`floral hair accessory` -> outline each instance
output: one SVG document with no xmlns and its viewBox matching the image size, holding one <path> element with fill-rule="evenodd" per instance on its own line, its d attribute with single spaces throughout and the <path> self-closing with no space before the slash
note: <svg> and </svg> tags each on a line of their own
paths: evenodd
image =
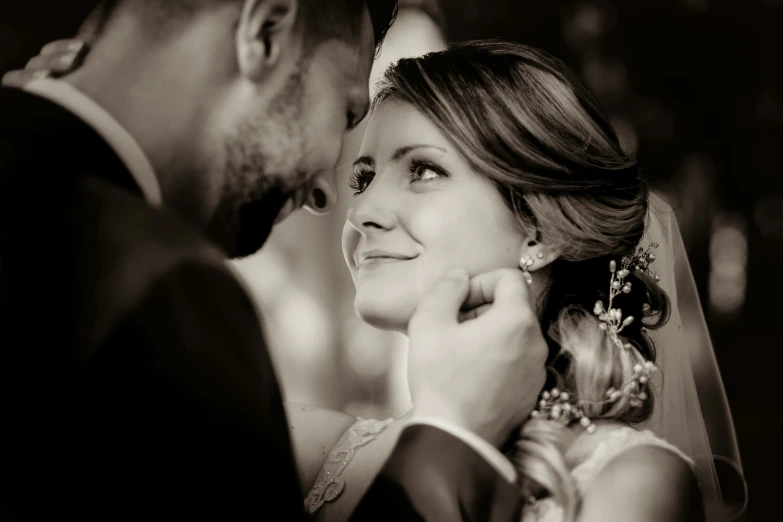
<svg viewBox="0 0 783 522">
<path fill-rule="evenodd" d="M 628 399 L 631 407 L 638 408 L 648 399 L 647 393 L 641 389 L 648 383 L 652 375 L 657 369 L 651 361 L 646 361 L 642 364 L 636 364 L 633 369 L 634 373 L 619 389 L 609 388 L 604 399 L 600 401 L 586 401 L 574 399 L 568 392 L 562 392 L 557 388 L 543 392 L 536 408 L 530 415 L 535 419 L 543 419 L 557 422 L 564 426 L 568 426 L 575 422 L 579 422 L 589 433 L 594 433 L 596 428 L 591 419 L 584 413 L 583 404 L 612 404 L 624 398 Z"/>
<path fill-rule="evenodd" d="M 601 322 L 599 327 L 607 332 L 614 343 L 621 349 L 628 350 L 632 348 L 631 344 L 623 340 L 620 334 L 626 326 L 630 325 L 634 320 L 633 316 L 624 317 L 620 308 L 613 308 L 614 298 L 621 293 L 629 294 L 632 289 L 632 283 L 624 280 L 630 275 L 632 270 L 645 272 L 659 282 L 661 278 L 650 271 L 649 266 L 655 259 L 654 251 L 659 245 L 653 242 L 646 250 L 640 247 L 633 255 L 622 257 L 619 271 L 616 260 L 610 261 L 610 283 L 609 302 L 607 308 L 600 299 L 595 304 L 593 311 Z M 534 418 L 541 418 L 558 422 L 566 426 L 578 421 L 591 434 L 596 429 L 590 418 L 584 413 L 582 405 L 589 402 L 574 399 L 567 393 L 554 388 L 550 391 L 543 391 L 537 407 L 530 415 Z M 657 368 L 652 361 L 644 361 L 633 366 L 634 373 L 619 389 L 611 388 L 606 392 L 606 398 L 601 401 L 588 401 L 593 404 L 614 403 L 624 398 L 628 398 L 631 407 L 641 407 L 648 397 L 646 392 L 641 390 L 649 380 L 651 375 Z"/>
<path fill-rule="evenodd" d="M 658 243 L 653 243 L 645 250 L 641 247 L 632 255 L 623 257 L 619 271 L 615 260 L 610 261 L 610 270 L 611 274 L 610 283 L 609 302 L 606 309 L 602 300 L 597 301 L 593 311 L 601 322 L 600 327 L 607 332 L 618 347 L 627 349 L 632 346 L 628 343 L 623 341 L 619 334 L 623 329 L 634 321 L 634 316 L 623 317 L 622 310 L 618 308 L 613 308 L 614 298 L 621 293 L 629 294 L 632 289 L 632 283 L 624 281 L 630 274 L 632 270 L 646 272 L 658 282 L 661 278 L 650 271 L 649 266 L 655 259 L 654 250 L 658 247 Z"/>
</svg>

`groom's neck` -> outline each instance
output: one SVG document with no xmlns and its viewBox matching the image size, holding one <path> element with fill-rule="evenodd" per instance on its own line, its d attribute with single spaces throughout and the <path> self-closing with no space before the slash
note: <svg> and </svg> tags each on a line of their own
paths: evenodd
<svg viewBox="0 0 783 522">
<path fill-rule="evenodd" d="M 145 39 L 142 30 L 132 20 L 113 24 L 111 32 L 103 35 L 88 55 L 83 66 L 65 79 L 105 109 L 133 136 L 147 156 L 156 172 L 167 206 L 179 207 L 194 221 L 202 223 L 210 212 L 210 208 L 197 208 L 202 205 L 208 206 L 209 202 L 193 196 L 194 192 L 206 194 L 212 193 L 206 173 L 213 168 L 207 158 L 220 156 L 221 152 L 208 150 L 217 140 L 204 134 L 208 119 L 207 109 L 210 105 L 210 87 L 216 83 L 210 78 L 211 70 L 203 64 L 210 61 L 210 57 L 195 50 L 203 49 L 203 42 L 190 42 L 187 34 L 163 43 Z M 182 186 L 189 187 L 190 201 L 176 201 L 183 195 Z"/>
</svg>

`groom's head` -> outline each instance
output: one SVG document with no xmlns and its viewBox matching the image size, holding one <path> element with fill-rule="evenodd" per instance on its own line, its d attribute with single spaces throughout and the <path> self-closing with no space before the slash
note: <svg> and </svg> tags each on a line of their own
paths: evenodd
<svg viewBox="0 0 783 522">
<path fill-rule="evenodd" d="M 249 255 L 261 246 L 275 201 L 289 198 L 285 210 L 302 205 L 320 213 L 330 210 L 336 198 L 334 170 L 342 148 L 344 133 L 365 115 L 369 102 L 369 76 L 374 54 L 396 12 L 396 0 L 105 0 L 85 24 L 82 34 L 93 46 L 82 68 L 70 80 L 109 108 L 143 146 L 158 173 L 166 205 L 200 224 L 233 256 Z"/>
</svg>

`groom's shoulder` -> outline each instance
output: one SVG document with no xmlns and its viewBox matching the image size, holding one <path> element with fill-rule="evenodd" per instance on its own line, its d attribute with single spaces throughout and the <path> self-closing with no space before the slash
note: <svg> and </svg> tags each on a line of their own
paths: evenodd
<svg viewBox="0 0 783 522">
<path fill-rule="evenodd" d="M 109 322 L 115 321 L 139 308 L 150 304 L 151 299 L 177 302 L 187 298 L 207 306 L 210 294 L 220 293 L 225 299 L 231 293 L 235 301 L 247 301 L 243 289 L 227 265 L 225 255 L 171 212 L 151 207 L 135 195 L 100 180 L 93 180 L 88 190 L 90 196 L 80 210 L 86 212 L 80 221 L 78 246 L 73 254 L 83 260 L 79 278 L 89 282 L 90 291 L 88 307 L 95 307 L 94 312 Z"/>
<path fill-rule="evenodd" d="M 155 279 L 185 264 L 197 264 L 227 273 L 225 257 L 218 249 L 172 212 L 152 207 L 138 197 L 110 184 L 98 181 L 92 191 L 95 201 L 96 219 L 89 234 L 98 240 L 97 248 L 103 251 L 96 256 L 95 262 L 107 261 L 116 271 L 115 276 L 124 279 Z"/>
</svg>

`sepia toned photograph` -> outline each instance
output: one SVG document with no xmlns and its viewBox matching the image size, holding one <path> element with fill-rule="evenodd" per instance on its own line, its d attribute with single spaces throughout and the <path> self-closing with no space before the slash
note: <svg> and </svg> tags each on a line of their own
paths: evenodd
<svg viewBox="0 0 783 522">
<path fill-rule="evenodd" d="M 0 521 L 239 520 L 342 522 L 756 522 L 781 518 L 776 479 L 783 460 L 773 446 L 783 439 L 779 302 L 783 288 L 783 107 L 783 1 L 777 0 L 481 0 L 1 0 L 0 37 Z"/>
</svg>

